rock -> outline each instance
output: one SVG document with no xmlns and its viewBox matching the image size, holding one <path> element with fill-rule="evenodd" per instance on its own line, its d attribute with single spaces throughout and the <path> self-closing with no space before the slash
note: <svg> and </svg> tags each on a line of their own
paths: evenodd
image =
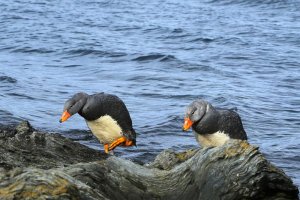
<svg viewBox="0 0 300 200">
<path fill-rule="evenodd" d="M 93 149 L 88 148 L 85 146 L 65 138 L 58 134 L 52 134 L 39 132 L 33 129 L 29 123 L 30 122 L 21 122 L 16 128 L 8 127 L 3 127 L 0 131 L 0 167 L 11 169 L 15 167 L 27 167 L 31 166 L 43 169 L 49 169 L 55 167 L 65 166 L 80 162 L 89 162 L 103 159 L 107 157 L 107 155 Z"/>
<path fill-rule="evenodd" d="M 175 166 L 176 165 L 187 160 L 193 156 L 196 152 L 197 150 L 195 149 L 187 150 L 183 152 L 180 152 L 178 153 L 171 149 L 168 149 L 163 151 L 158 155 L 156 156 L 155 160 L 151 163 L 144 165 L 150 168 L 156 168 L 164 170 L 169 170 Z"/>
<path fill-rule="evenodd" d="M 16 126 L 16 131 L 20 134 L 27 134 L 31 131 L 33 131 L 33 129 L 31 125 L 28 121 L 24 121 L 20 122 L 20 124 Z"/>
<path fill-rule="evenodd" d="M 245 141 L 233 140 L 220 147 L 194 150 L 178 153 L 171 150 L 163 151 L 154 161 L 147 166 L 143 166 L 124 159 L 113 156 L 108 156 L 58 135 L 42 133 L 30 128 L 27 123 L 28 128 L 6 128 L 0 130 L 0 154 L 1 161 L 0 170 L 0 199 L 107 199 L 208 199 L 298 199 L 298 189 L 284 172 L 267 161 L 257 148 L 249 144 Z"/>
<path fill-rule="evenodd" d="M 97 193 L 90 187 L 65 173 L 60 170 L 47 170 L 32 168 L 27 168 L 23 169 L 17 168 L 6 173 L 7 177 L 1 178 L 0 191 L 0 195 L 1 199 L 20 199 L 24 200 L 39 199 L 101 199 L 106 199 L 101 194 Z"/>
</svg>

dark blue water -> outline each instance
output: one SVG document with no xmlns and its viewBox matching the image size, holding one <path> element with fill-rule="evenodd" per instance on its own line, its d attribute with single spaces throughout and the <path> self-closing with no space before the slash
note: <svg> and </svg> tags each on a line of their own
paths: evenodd
<svg viewBox="0 0 300 200">
<path fill-rule="evenodd" d="M 8 0 L 0 2 L 0 124 L 10 124 L 25 119 L 30 121 L 34 127 L 42 130 L 61 133 L 93 148 L 102 149 L 98 142 L 87 130 L 87 126 L 82 118 L 75 116 L 65 123 L 58 123 L 65 100 L 75 93 L 81 91 L 89 93 L 106 92 L 118 95 L 124 100 L 131 114 L 135 128 L 139 134 L 138 139 L 138 148 L 117 150 L 118 155 L 146 162 L 163 149 L 170 148 L 180 150 L 198 146 L 191 132 L 183 133 L 181 128 L 185 106 L 195 99 L 201 97 L 220 107 L 236 107 L 242 118 L 250 143 L 257 145 L 267 158 L 286 172 L 300 186 L 300 4 L 300 0 L 230 0 L 218 1 L 174 0 L 158 1 L 134 0 L 126 1 L 112 0 L 108 1 L 94 0 L 46 0 L 39 3 L 34 0 Z"/>
</svg>

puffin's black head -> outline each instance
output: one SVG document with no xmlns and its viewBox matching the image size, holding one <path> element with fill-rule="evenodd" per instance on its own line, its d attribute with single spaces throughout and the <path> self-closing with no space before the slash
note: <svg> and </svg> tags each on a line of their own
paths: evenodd
<svg viewBox="0 0 300 200">
<path fill-rule="evenodd" d="M 210 106 L 211 105 L 207 102 L 201 99 L 198 99 L 191 103 L 186 109 L 184 122 L 183 127 L 182 126 L 183 131 L 187 131 L 193 124 L 198 123 L 199 123 L 206 113 Z"/>
<path fill-rule="evenodd" d="M 85 104 L 87 100 L 88 95 L 85 93 L 77 93 L 71 98 L 65 102 L 63 111 L 64 111 L 62 115 L 60 120 L 58 121 L 61 123 L 65 121 L 73 115 L 77 113 L 82 109 Z"/>
</svg>

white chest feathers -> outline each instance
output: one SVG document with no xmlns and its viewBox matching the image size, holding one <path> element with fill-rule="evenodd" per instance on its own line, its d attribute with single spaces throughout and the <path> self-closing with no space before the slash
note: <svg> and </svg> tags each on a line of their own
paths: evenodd
<svg viewBox="0 0 300 200">
<path fill-rule="evenodd" d="M 92 121 L 88 121 L 86 120 L 88 126 L 92 132 L 98 139 L 101 143 L 105 144 L 109 144 L 111 143 L 118 138 L 120 138 L 122 135 L 122 130 L 120 126 L 118 124 L 116 120 L 115 120 L 111 117 L 107 115 L 106 115 Z"/>
<path fill-rule="evenodd" d="M 218 132 L 211 134 L 209 134 L 201 135 L 195 132 L 194 133 L 197 140 L 199 144 L 203 147 L 214 147 L 223 145 L 227 141 L 230 139 L 229 136 L 222 132 Z"/>
</svg>

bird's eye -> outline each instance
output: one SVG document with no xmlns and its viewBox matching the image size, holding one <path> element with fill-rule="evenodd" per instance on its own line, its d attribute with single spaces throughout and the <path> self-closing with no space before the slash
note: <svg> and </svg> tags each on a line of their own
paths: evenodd
<svg viewBox="0 0 300 200">
<path fill-rule="evenodd" d="M 194 114 L 196 110 L 194 110 L 190 113 L 193 115 Z"/>
</svg>

